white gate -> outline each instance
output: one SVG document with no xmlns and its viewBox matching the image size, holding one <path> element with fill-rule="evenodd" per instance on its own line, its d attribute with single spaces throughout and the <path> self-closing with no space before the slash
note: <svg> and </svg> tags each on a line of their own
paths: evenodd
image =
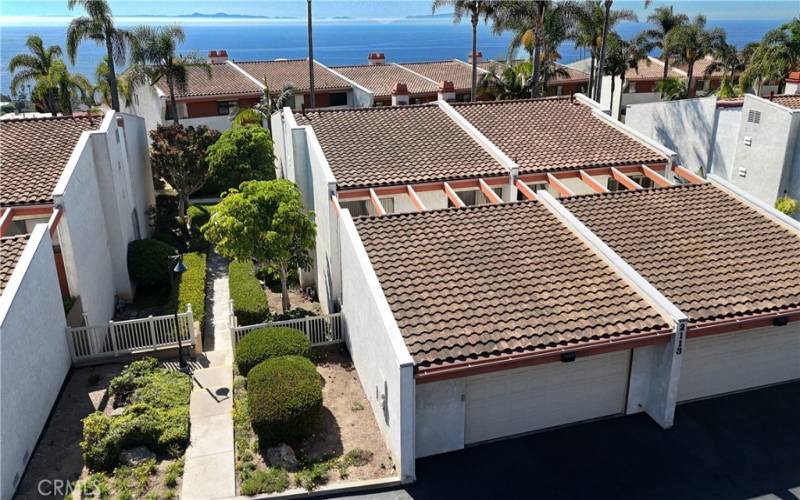
<svg viewBox="0 0 800 500">
<path fill-rule="evenodd" d="M 66 332 L 70 353 L 74 363 L 127 354 L 150 352 L 178 347 L 178 333 L 183 346 L 193 346 L 195 341 L 193 333 L 193 318 L 191 305 L 187 305 L 186 312 L 177 314 L 177 325 L 174 314 L 123 321 L 111 321 L 107 324 L 76 327 L 67 327 Z"/>
<path fill-rule="evenodd" d="M 305 333 L 312 346 L 322 346 L 340 343 L 344 341 L 345 322 L 342 312 L 328 315 L 312 316 L 302 318 L 243 326 L 239 326 L 233 311 L 233 303 L 231 299 L 229 307 L 229 321 L 232 337 L 233 347 L 249 332 L 253 330 L 270 327 L 284 327 L 297 329 Z"/>
</svg>

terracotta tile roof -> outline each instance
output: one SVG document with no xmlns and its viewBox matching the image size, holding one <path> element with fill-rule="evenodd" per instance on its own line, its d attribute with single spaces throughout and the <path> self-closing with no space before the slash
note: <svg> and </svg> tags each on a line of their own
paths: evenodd
<svg viewBox="0 0 800 500">
<path fill-rule="evenodd" d="M 665 156 L 593 115 L 591 108 L 577 101 L 572 102 L 569 97 L 508 101 L 496 101 L 481 103 L 454 103 L 453 107 L 520 166 L 520 173 L 527 173 L 588 167 L 661 162 L 668 160 Z"/>
<path fill-rule="evenodd" d="M 411 355 L 420 368 L 461 361 L 585 344 L 593 341 L 622 337 L 634 333 L 661 331 L 668 328 L 661 316 L 549 211 L 537 201 L 512 203 L 355 219 L 356 226 Z"/>
<path fill-rule="evenodd" d="M 691 323 L 700 323 L 742 317 L 754 314 L 800 307 L 800 238 L 730 195 L 710 184 L 564 198 L 561 202 L 690 318 Z"/>
<path fill-rule="evenodd" d="M 333 69 L 348 78 L 372 91 L 376 97 L 386 97 L 391 95 L 392 89 L 396 83 L 406 83 L 410 94 L 436 94 L 438 89 L 437 84 L 412 72 L 405 69 L 401 66 L 392 64 L 384 65 L 367 65 L 334 67 Z"/>
<path fill-rule="evenodd" d="M 203 68 L 196 66 L 187 67 L 187 87 L 186 92 L 181 92 L 176 88 L 176 98 L 184 98 L 204 96 L 216 96 L 250 94 L 262 95 L 262 88 L 235 68 L 226 63 L 209 64 L 213 73 L 210 79 L 207 72 Z M 155 84 L 166 95 L 170 95 L 166 82 L 163 78 Z"/>
<path fill-rule="evenodd" d="M 626 69 L 625 77 L 626 81 L 657 81 L 662 79 L 664 68 L 663 62 L 656 59 L 645 58 L 639 61 L 637 69 L 632 68 Z M 671 64 L 668 77 L 681 79 L 686 77 L 685 73 L 677 72 Z"/>
<path fill-rule="evenodd" d="M 588 74 L 575 68 L 570 67 L 559 63 L 556 63 L 558 67 L 567 72 L 567 75 L 557 74 L 552 77 L 548 82 L 548 85 L 556 85 L 568 82 L 588 82 L 589 78 Z M 507 66 L 507 62 L 490 60 L 479 63 L 478 66 L 482 69 L 491 72 L 493 67 L 496 74 L 499 74 L 503 72 Z M 513 64 L 525 62 L 522 59 L 513 61 Z"/>
<path fill-rule="evenodd" d="M 98 129 L 102 122 L 102 117 L 57 117 L 0 121 L 0 202 L 0 206 L 45 203 L 52 203 L 52 193 L 82 133 Z"/>
<path fill-rule="evenodd" d="M 340 188 L 348 188 L 387 185 L 499 175 L 505 175 L 509 172 L 487 153 L 449 117 L 436 104 L 415 106 L 319 111 L 295 115 L 298 125 L 311 125 L 319 141 Z"/>
<path fill-rule="evenodd" d="M 469 91 L 471 88 L 471 66 L 462 62 L 454 60 L 447 60 L 445 61 L 419 62 L 417 63 L 403 63 L 402 66 L 422 75 L 437 82 L 446 81 L 452 81 L 457 91 Z M 482 71 L 479 70 L 479 78 Z"/>
<path fill-rule="evenodd" d="M 695 62 L 693 69 L 693 79 L 701 79 L 705 78 L 705 71 L 714 61 L 713 57 L 707 56 L 706 57 Z M 718 78 L 722 77 L 723 73 L 721 69 L 718 69 L 711 73 L 712 78 Z M 679 64 L 675 66 L 684 72 L 688 72 L 688 65 L 684 64 Z"/>
<path fill-rule="evenodd" d="M 800 110 L 800 95 L 779 95 L 773 97 L 773 102 L 777 103 L 788 108 L 796 110 Z"/>
<path fill-rule="evenodd" d="M 30 235 L 26 234 L 0 238 L 0 294 L 2 294 L 28 241 Z"/>
<path fill-rule="evenodd" d="M 266 79 L 271 92 L 279 92 L 285 84 L 290 83 L 300 92 L 309 92 L 310 84 L 307 59 L 297 59 L 295 60 L 265 61 L 235 61 L 239 67 L 259 81 Z M 341 90 L 350 89 L 351 85 L 345 80 L 319 63 L 315 61 L 315 90 Z"/>
</svg>

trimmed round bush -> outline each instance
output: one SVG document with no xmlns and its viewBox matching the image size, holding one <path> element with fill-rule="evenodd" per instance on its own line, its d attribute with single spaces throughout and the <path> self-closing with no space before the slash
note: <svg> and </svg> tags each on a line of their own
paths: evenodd
<svg viewBox="0 0 800 500">
<path fill-rule="evenodd" d="M 306 358 L 299 356 L 283 356 L 270 359 L 259 364 L 251 370 L 247 383 L 249 413 L 253 429 L 258 436 L 261 448 L 279 442 L 296 442 L 313 432 L 318 420 L 322 406 L 322 388 L 320 378 L 313 363 Z"/>
<path fill-rule="evenodd" d="M 154 239 L 132 240 L 128 246 L 127 260 L 130 277 L 138 286 L 144 289 L 149 289 L 169 286 L 170 256 L 177 254 L 175 248 L 161 241 Z"/>
<path fill-rule="evenodd" d="M 275 357 L 282 356 L 294 355 L 307 357 L 311 347 L 309 340 L 304 333 L 296 329 L 279 327 L 257 329 L 250 332 L 236 345 L 235 358 L 239 372 L 243 376 L 247 376 L 252 368 L 262 362 Z"/>
</svg>

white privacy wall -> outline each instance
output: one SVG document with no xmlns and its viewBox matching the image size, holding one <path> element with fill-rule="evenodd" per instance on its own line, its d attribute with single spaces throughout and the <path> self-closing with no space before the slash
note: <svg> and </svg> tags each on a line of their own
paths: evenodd
<svg viewBox="0 0 800 500">
<path fill-rule="evenodd" d="M 34 230 L 9 282 L 0 298 L 0 462 L 2 484 L 0 498 L 11 498 L 16 486 L 23 473 L 70 367 L 70 358 L 65 335 L 66 324 L 50 238 L 45 224 L 39 224 Z"/>
<path fill-rule="evenodd" d="M 342 308 L 347 324 L 346 342 L 363 387 L 392 456 L 399 467 L 401 478 L 405 481 L 414 480 L 415 454 L 414 450 L 415 386 L 412 360 L 353 222 L 347 210 L 343 210 L 339 218 L 341 239 L 342 279 Z"/>
<path fill-rule="evenodd" d="M 153 130 L 160 124 L 164 123 L 166 104 L 165 98 L 161 96 L 153 85 L 139 85 L 135 90 L 132 102 L 127 103 L 123 106 L 123 110 L 128 113 L 142 117 L 145 121 L 145 126 L 148 131 Z"/>
<path fill-rule="evenodd" d="M 627 108 L 625 120 L 626 125 L 678 153 L 678 163 L 693 171 L 697 171 L 702 167 L 708 173 L 709 161 L 715 120 L 716 104 L 716 97 L 691 99 L 633 105 Z"/>
<path fill-rule="evenodd" d="M 737 139 L 742 117 L 742 106 L 735 107 L 718 107 L 716 111 L 715 127 L 711 143 L 711 149 L 708 173 L 713 173 L 726 179 L 730 179 L 734 172 L 733 167 L 734 163 Z"/>
</svg>

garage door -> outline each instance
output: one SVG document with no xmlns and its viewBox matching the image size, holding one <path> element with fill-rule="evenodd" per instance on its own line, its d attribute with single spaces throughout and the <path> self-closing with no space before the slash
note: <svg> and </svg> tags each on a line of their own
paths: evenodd
<svg viewBox="0 0 800 500">
<path fill-rule="evenodd" d="M 630 359 L 630 350 L 578 359 L 571 363 L 553 363 L 492 373 L 468 378 L 466 384 L 465 421 L 465 443 L 469 444 L 624 412 Z"/>
<path fill-rule="evenodd" d="M 723 394 L 800 378 L 800 323 L 792 323 L 783 327 L 774 327 L 689 339 L 685 349 L 678 395 L 678 400 L 683 401 Z"/>
</svg>

